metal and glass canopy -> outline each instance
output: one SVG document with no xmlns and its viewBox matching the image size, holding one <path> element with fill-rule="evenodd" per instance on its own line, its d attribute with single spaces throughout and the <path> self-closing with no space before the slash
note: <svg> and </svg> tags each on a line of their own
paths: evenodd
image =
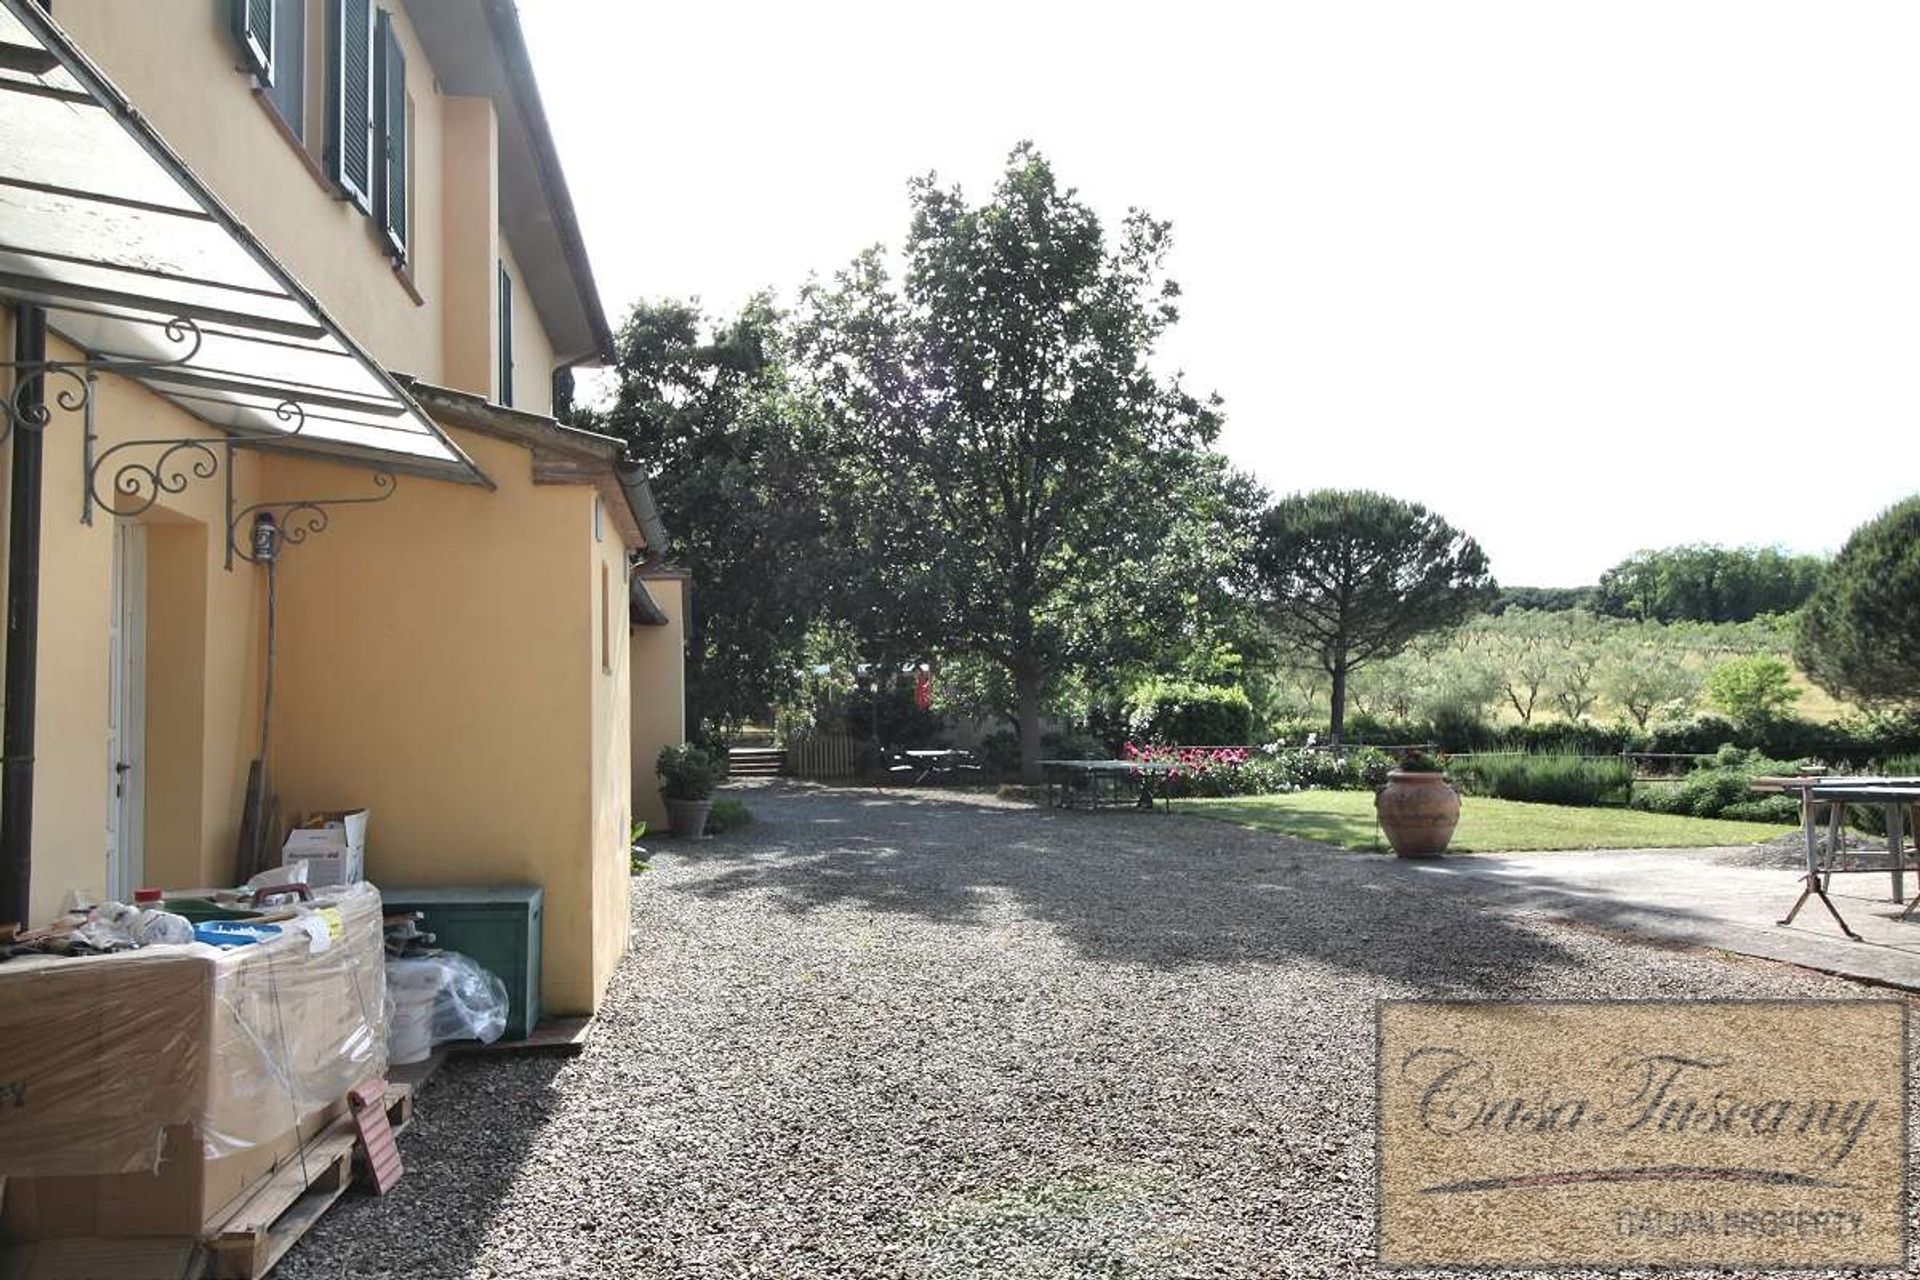
<svg viewBox="0 0 1920 1280">
<path fill-rule="evenodd" d="M 489 481 L 384 369 L 352 340 L 308 292 L 189 170 L 111 82 L 75 46 L 33 0 L 0 0 L 0 299 L 45 308 L 49 328 L 87 354 L 82 362 L 47 361 L 47 374 L 64 373 L 79 389 L 70 399 L 48 384 L 47 398 L 72 409 L 85 401 L 84 375 L 106 372 L 129 377 L 240 444 L 287 448 L 451 480 L 488 485 Z"/>
</svg>

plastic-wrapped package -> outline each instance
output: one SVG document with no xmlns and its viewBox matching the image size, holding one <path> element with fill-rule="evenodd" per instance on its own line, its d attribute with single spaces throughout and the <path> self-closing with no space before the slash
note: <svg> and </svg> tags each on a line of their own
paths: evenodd
<svg viewBox="0 0 1920 1280">
<path fill-rule="evenodd" d="M 0 966 L 0 1108 L 5 1137 L 0 1142 L 0 1174 L 9 1177 L 104 1174 L 151 1170 L 158 1165 L 165 1129 L 194 1122 L 202 1113 L 212 1047 L 209 1032 L 217 952 L 194 947 L 164 947 L 77 959 L 18 958 Z"/>
<path fill-rule="evenodd" d="M 504 1033 L 510 1000 L 503 980 L 463 953 L 444 951 L 433 955 L 387 960 L 388 983 L 393 997 L 391 1032 L 394 1062 L 401 1063 L 423 1060 L 434 1044 L 470 1039 L 490 1044 Z"/>
<path fill-rule="evenodd" d="M 220 977 L 215 981 L 212 1038 L 218 1070 L 211 1074 L 200 1136 L 208 1156 L 220 1156 L 273 1140 L 313 1112 L 340 1102 L 350 1088 L 386 1073 L 384 938 L 379 893 L 370 883 L 317 891 L 309 917 L 325 927 L 316 933 L 283 921 L 281 935 L 219 953 Z"/>
<path fill-rule="evenodd" d="M 15 1202 L 35 1178 L 148 1174 L 159 1168 L 164 1145 L 170 1170 L 181 1161 L 183 1133 L 208 1163 L 241 1153 L 264 1153 L 266 1168 L 320 1112 L 339 1106 L 349 1088 L 386 1072 L 384 955 L 379 891 L 364 883 L 322 894 L 311 907 L 314 929 L 290 927 L 273 940 L 227 950 L 201 944 L 153 947 L 84 958 L 18 957 L 0 968 L 0 1170 L 8 1180 L 7 1223 L 15 1227 Z"/>
</svg>

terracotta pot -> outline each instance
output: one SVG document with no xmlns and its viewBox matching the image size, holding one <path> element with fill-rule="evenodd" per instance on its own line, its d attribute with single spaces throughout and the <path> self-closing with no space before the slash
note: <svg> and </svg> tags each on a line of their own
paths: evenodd
<svg viewBox="0 0 1920 1280">
<path fill-rule="evenodd" d="M 1458 822 L 1461 799 L 1442 773 L 1395 771 L 1389 772 L 1387 784 L 1376 795 L 1376 811 L 1380 825 L 1397 855 L 1404 858 L 1437 857 L 1444 851 Z"/>
<path fill-rule="evenodd" d="M 665 804 L 668 813 L 670 833 L 676 837 L 687 838 L 699 838 L 703 835 L 712 804 L 711 800 L 686 800 L 667 798 Z"/>
</svg>

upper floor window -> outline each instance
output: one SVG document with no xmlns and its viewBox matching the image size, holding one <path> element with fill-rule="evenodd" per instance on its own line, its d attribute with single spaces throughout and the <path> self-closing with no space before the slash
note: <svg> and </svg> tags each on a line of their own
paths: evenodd
<svg viewBox="0 0 1920 1280">
<path fill-rule="evenodd" d="M 375 73 L 375 121 L 376 131 L 375 178 L 376 218 L 392 253 L 403 260 L 408 249 L 411 121 L 409 101 L 406 92 L 406 59 L 390 13 L 382 9 L 378 14 Z"/>
<path fill-rule="evenodd" d="M 231 27 L 247 69 L 253 73 L 261 92 L 295 140 L 303 142 L 306 136 L 306 100 L 307 0 L 228 0 Z"/>
<path fill-rule="evenodd" d="M 328 0 L 327 44 L 329 69 L 326 154 L 328 172 L 344 194 L 364 211 L 373 211 L 374 105 L 374 10 L 370 0 Z"/>
<path fill-rule="evenodd" d="M 512 314 L 513 281 L 502 261 L 498 266 L 498 358 L 499 374 L 498 403 L 510 407 L 513 403 L 513 337 Z"/>
<path fill-rule="evenodd" d="M 392 12 L 376 8 L 371 0 L 320 0 L 324 7 L 325 71 L 323 158 L 327 175 L 342 194 L 373 218 L 391 255 L 401 263 L 407 258 L 410 235 L 413 112 L 406 88 L 406 55 Z M 231 28 L 245 63 L 292 137 L 304 146 L 307 140 L 308 0 L 226 0 Z"/>
</svg>

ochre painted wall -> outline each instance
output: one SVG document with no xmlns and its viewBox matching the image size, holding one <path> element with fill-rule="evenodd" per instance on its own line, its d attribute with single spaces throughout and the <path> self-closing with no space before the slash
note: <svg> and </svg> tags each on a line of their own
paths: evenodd
<svg viewBox="0 0 1920 1280">
<path fill-rule="evenodd" d="M 280 663 L 274 722 L 276 771 L 283 811 L 369 807 L 368 876 L 390 885 L 537 882 L 546 886 L 545 1000 L 556 1013 L 592 1010 L 625 940 L 626 912 L 610 887 L 625 874 L 625 806 L 610 802 L 604 771 L 625 768 L 626 717 L 597 651 L 597 557 L 623 556 L 617 537 L 593 544 L 591 487 L 533 484 L 527 450 L 477 435 L 455 432 L 499 490 L 404 478 L 389 502 L 337 512 L 327 533 L 286 552 L 280 570 Z M 368 492 L 366 473 L 318 461 L 277 457 L 266 462 L 264 488 L 271 494 Z"/>
<path fill-rule="evenodd" d="M 401 9 L 397 28 L 408 55 L 408 92 L 415 103 L 415 276 L 424 302 L 416 302 L 392 269 L 372 220 L 315 172 L 318 138 L 312 138 L 308 157 L 280 131 L 269 104 L 257 98 L 226 26 L 230 6 L 223 0 L 163 0 L 153 4 L 120 0 L 69 0 L 56 6 L 54 18 L 132 101 L 201 180 L 209 186 L 353 335 L 388 367 L 435 379 L 442 368 L 437 220 L 441 204 L 431 164 L 442 156 L 440 107 L 430 68 Z M 310 24 L 310 42 L 321 29 L 317 22 Z M 309 76 L 310 97 L 320 88 Z"/>
<path fill-rule="evenodd" d="M 224 571 L 223 482 L 195 479 L 137 518 L 149 527 L 146 876 L 150 882 L 184 886 L 228 882 L 254 734 L 260 671 L 260 581 L 255 573 Z M 92 525 L 81 524 L 82 434 L 80 415 L 60 412 L 45 432 L 32 905 L 32 920 L 43 923 L 56 913 L 69 889 L 99 897 L 106 889 L 105 833 L 110 792 L 108 751 L 109 637 L 114 515 L 96 508 Z M 95 401 L 100 453 L 131 439 L 182 437 L 218 441 L 216 433 L 132 383 L 109 376 L 96 384 Z M 256 458 L 239 451 L 235 464 L 237 498 L 250 502 L 257 480 Z M 114 455 L 98 488 L 108 492 L 119 460 L 154 461 L 154 450 Z M 79 353 L 55 340 L 50 355 L 72 359 Z M 176 471 L 197 455 L 176 455 Z"/>
<path fill-rule="evenodd" d="M 633 744 L 631 785 L 635 817 L 646 820 L 651 830 L 664 831 L 667 817 L 653 765 L 662 746 L 686 741 L 684 677 L 685 621 L 689 582 L 677 574 L 646 578 L 646 590 L 670 620 L 663 626 L 638 626 L 631 628 L 631 711 Z"/>
<path fill-rule="evenodd" d="M 492 101 L 486 98 L 452 97 L 439 100 L 444 132 L 441 172 L 444 213 L 442 220 L 442 292 L 445 304 L 437 319 L 444 336 L 444 364 L 439 379 L 441 385 L 494 399 L 498 396 L 496 306 L 497 265 L 501 247 L 496 217 L 499 206 L 497 128 Z"/>
<path fill-rule="evenodd" d="M 279 637 L 271 771 L 282 814 L 352 806 L 372 808 L 368 876 L 388 885 L 529 882 L 547 888 L 545 999 L 554 1012 L 591 1012 L 626 946 L 631 723 L 624 545 L 610 518 L 594 538 L 596 491 L 587 485 L 534 485 L 527 449 L 456 432 L 499 490 L 403 477 L 388 502 L 334 510 L 327 531 L 284 549 L 278 567 Z M 242 561 L 226 572 L 222 483 L 198 478 L 141 517 L 148 530 L 146 881 L 175 888 L 229 883 L 247 772 L 256 750 L 264 641 L 265 570 Z M 107 736 L 113 516 L 80 523 L 81 430 L 77 415 L 60 415 L 47 432 L 32 920 L 50 920 L 69 889 L 102 896 L 109 782 Z M 237 500 L 371 494 L 368 471 L 300 457 L 236 451 Z M 132 383 L 103 378 L 96 393 L 102 450 L 135 437 L 216 437 Z"/>
<path fill-rule="evenodd" d="M 595 512 L 603 499 L 595 493 L 588 499 L 589 549 L 586 586 L 593 625 L 589 655 L 592 697 L 591 788 L 593 835 L 593 979 L 595 992 L 603 990 L 625 950 L 629 930 L 630 842 L 633 813 L 629 782 L 632 736 L 629 708 L 630 655 L 626 614 L 627 549 L 611 519 Z"/>
</svg>

